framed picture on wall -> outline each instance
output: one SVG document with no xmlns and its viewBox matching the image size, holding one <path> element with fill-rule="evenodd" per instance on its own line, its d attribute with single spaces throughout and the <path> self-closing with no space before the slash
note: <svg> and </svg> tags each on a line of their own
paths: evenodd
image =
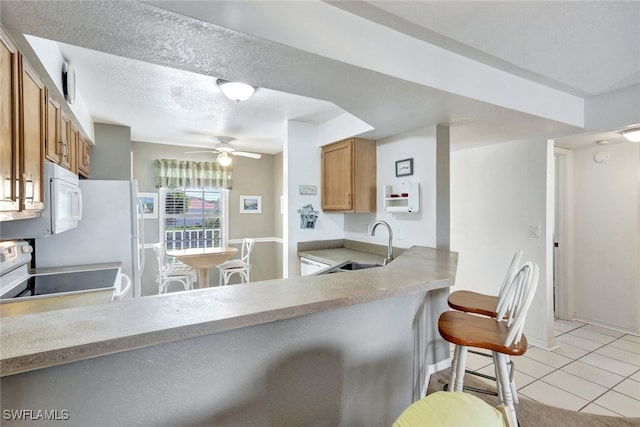
<svg viewBox="0 0 640 427">
<path fill-rule="evenodd" d="M 261 196 L 247 195 L 240 195 L 240 213 L 255 213 L 257 214 L 262 212 L 262 200 Z"/>
<path fill-rule="evenodd" d="M 396 169 L 395 174 L 396 177 L 408 176 L 413 175 L 413 157 L 408 159 L 400 160 L 395 162 Z"/>
<path fill-rule="evenodd" d="M 153 193 L 139 192 L 138 197 L 143 209 L 143 219 L 158 219 L 158 193 Z"/>
</svg>

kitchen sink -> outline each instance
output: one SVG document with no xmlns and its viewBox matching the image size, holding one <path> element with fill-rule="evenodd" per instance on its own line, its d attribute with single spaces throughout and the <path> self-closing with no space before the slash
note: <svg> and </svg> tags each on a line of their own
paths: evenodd
<svg viewBox="0 0 640 427">
<path fill-rule="evenodd" d="M 322 270 L 316 273 L 316 275 L 328 274 L 366 269 L 380 267 L 382 266 L 382 264 L 372 263 L 359 262 L 355 261 L 346 261 L 342 263 Z"/>
</svg>

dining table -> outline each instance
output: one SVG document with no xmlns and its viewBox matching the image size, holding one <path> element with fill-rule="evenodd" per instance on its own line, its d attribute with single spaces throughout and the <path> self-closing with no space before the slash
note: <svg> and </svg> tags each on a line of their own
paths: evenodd
<svg viewBox="0 0 640 427">
<path fill-rule="evenodd" d="M 176 258 L 185 264 L 194 267 L 198 270 L 198 279 L 200 288 L 204 288 L 209 287 L 209 269 L 220 264 L 234 256 L 239 250 L 233 247 L 220 247 L 210 248 L 192 248 L 167 250 L 166 253 L 168 256 Z"/>
</svg>

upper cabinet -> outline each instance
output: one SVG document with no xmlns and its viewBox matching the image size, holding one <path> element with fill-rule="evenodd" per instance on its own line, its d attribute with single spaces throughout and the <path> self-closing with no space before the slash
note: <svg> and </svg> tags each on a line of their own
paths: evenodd
<svg viewBox="0 0 640 427">
<path fill-rule="evenodd" d="M 352 138 L 322 147 L 322 209 L 328 211 L 340 211 L 357 213 L 376 212 L 376 142 L 371 140 Z"/>
<path fill-rule="evenodd" d="M 0 180 L 0 213 L 20 211 L 18 178 L 19 134 L 19 107 L 18 103 L 19 91 L 18 52 L 0 26 Z"/>
<path fill-rule="evenodd" d="M 88 178 L 90 174 L 91 170 L 90 157 L 91 151 L 90 146 L 87 140 L 80 136 L 78 143 L 77 156 L 78 154 L 77 162 L 78 172 L 80 175 Z"/>
<path fill-rule="evenodd" d="M 18 170 L 20 171 L 19 180 L 22 207 L 23 211 L 41 211 L 44 207 L 43 167 L 45 140 L 45 88 L 33 70 L 20 54 L 19 59 L 21 73 L 20 86 L 20 136 L 21 157 Z"/>
</svg>

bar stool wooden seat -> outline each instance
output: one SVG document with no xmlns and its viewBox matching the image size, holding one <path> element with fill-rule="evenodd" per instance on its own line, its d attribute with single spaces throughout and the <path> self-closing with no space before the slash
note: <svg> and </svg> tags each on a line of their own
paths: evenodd
<svg viewBox="0 0 640 427">
<path fill-rule="evenodd" d="M 509 357 L 524 355 L 528 345 L 523 333 L 526 316 L 534 296 L 538 281 L 539 270 L 536 264 L 527 261 L 516 273 L 504 289 L 497 308 L 496 317 L 485 317 L 458 311 L 446 311 L 440 317 L 438 323 L 439 334 L 449 342 L 455 344 L 449 387 L 449 391 L 462 391 L 465 371 L 468 347 L 477 348 L 491 351 L 496 371 L 499 400 L 507 407 L 509 416 L 514 423 L 517 419 L 515 411 L 513 395 L 510 383 L 508 363 Z"/>
<path fill-rule="evenodd" d="M 499 299 L 505 288 L 519 268 L 523 252 L 522 250 L 518 250 L 514 255 L 506 274 L 497 296 L 483 294 L 471 291 L 464 290 L 452 292 L 448 298 L 448 304 L 452 309 L 464 312 L 477 314 L 490 317 L 496 317 L 496 309 Z"/>
</svg>

